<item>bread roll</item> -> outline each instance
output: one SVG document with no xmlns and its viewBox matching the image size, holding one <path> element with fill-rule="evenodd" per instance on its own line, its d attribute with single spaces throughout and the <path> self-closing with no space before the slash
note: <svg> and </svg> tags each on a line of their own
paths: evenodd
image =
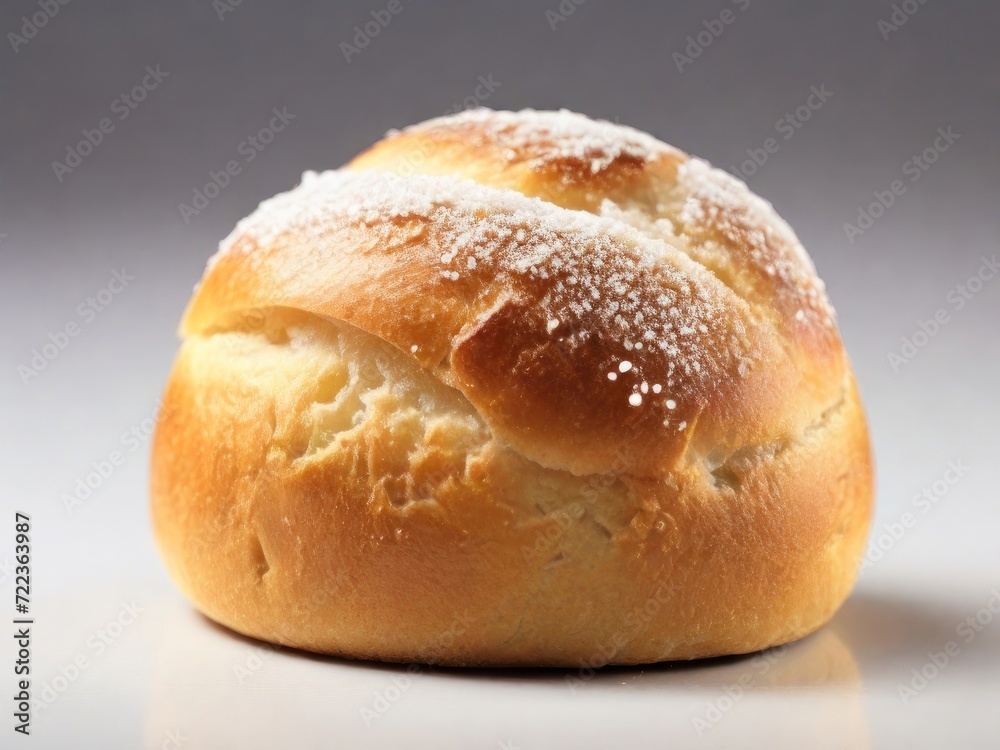
<svg viewBox="0 0 1000 750">
<path fill-rule="evenodd" d="M 826 623 L 851 590 L 869 524 L 874 489 L 869 440 L 856 384 L 822 283 L 792 230 L 740 181 L 641 132 L 567 112 L 494 112 L 482 108 L 392 132 L 341 170 L 305 174 L 300 187 L 269 200 L 238 225 L 209 264 L 180 325 L 183 342 L 164 396 L 152 459 L 152 514 L 158 545 L 173 580 L 202 613 L 241 634 L 301 649 L 353 658 L 458 665 L 600 666 L 745 653 L 797 639 Z"/>
</svg>

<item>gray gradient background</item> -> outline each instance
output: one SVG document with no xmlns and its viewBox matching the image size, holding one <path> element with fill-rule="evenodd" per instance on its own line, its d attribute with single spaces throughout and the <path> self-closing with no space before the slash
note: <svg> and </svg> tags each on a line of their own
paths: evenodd
<svg viewBox="0 0 1000 750">
<path fill-rule="evenodd" d="M 246 0 L 220 22 L 210 3 L 83 3 L 66 6 L 17 53 L 0 40 L 0 318 L 6 321 L 0 377 L 4 424 L 0 454 L 3 520 L 16 508 L 34 516 L 35 678 L 50 681 L 117 614 L 120 600 L 137 598 L 145 613 L 35 720 L 28 746 L 161 747 L 174 727 L 187 737 L 182 747 L 270 746 L 284 738 L 301 746 L 414 746 L 516 747 L 754 745 L 911 747 L 1000 743 L 1000 617 L 916 699 L 904 706 L 895 687 L 955 635 L 955 625 L 984 606 L 1000 583 L 998 428 L 1000 279 L 991 281 L 959 312 L 945 298 L 999 249 L 1000 5 L 931 0 L 885 41 L 875 24 L 891 12 L 890 2 L 778 2 L 634 3 L 588 0 L 552 32 L 544 14 L 558 2 L 412 2 L 348 65 L 338 47 L 385 2 L 269 3 Z M 699 738 L 690 719 L 749 667 L 741 660 L 686 669 L 610 670 L 572 694 L 559 674 L 425 674 L 374 727 L 366 727 L 358 711 L 400 671 L 282 654 L 271 657 L 250 690 L 231 671 L 253 647 L 195 617 L 162 573 L 147 526 L 147 440 L 130 452 L 120 436 L 152 416 L 177 346 L 175 327 L 193 286 L 218 241 L 261 200 L 294 185 L 304 169 L 336 167 L 390 129 L 442 113 L 472 94 L 481 74 L 501 83 L 484 103 L 495 108 L 567 108 L 633 125 L 729 170 L 774 132 L 776 120 L 806 101 L 811 86 L 825 85 L 834 96 L 747 181 L 793 225 L 828 285 L 869 411 L 880 475 L 876 533 L 914 508 L 913 497 L 957 459 L 972 468 L 863 578 L 855 595 L 828 630 L 844 648 L 824 651 L 822 636 L 795 647 L 811 668 L 751 692 L 712 733 Z M 272 107 L 285 107 L 297 117 L 203 212 L 185 225 L 177 206 L 236 154 L 238 143 L 268 123 Z M 157 64 L 170 76 L 70 174 L 58 183 L 50 164 L 110 111 L 111 102 Z M 79 319 L 75 309 L 122 267 L 136 279 L 27 386 L 16 371 L 56 331 Z M 895 179 L 907 180 L 906 193 L 852 246 L 841 227 Z M 911 362 L 895 373 L 886 356 L 941 307 L 952 312 L 950 321 Z M 60 498 L 116 448 L 126 459 L 83 506 L 68 514 Z M 681 73 L 670 56 L 728 6 L 737 20 Z M 932 144 L 937 128 L 950 126 L 962 136 L 915 184 L 902 174 L 903 163 Z M 0 11 L 4 36 L 38 7 L 11 0 Z M 831 680 L 830 659 L 854 663 L 857 679 Z M 14 585 L 6 571 L 0 584 L 0 612 L 6 618 Z M 0 531 L 0 563 L 14 555 L 7 520 Z M 11 681 L 9 644 L 4 647 L 3 692 Z M 10 717 L 0 722 L 0 746 L 11 736 Z"/>
</svg>

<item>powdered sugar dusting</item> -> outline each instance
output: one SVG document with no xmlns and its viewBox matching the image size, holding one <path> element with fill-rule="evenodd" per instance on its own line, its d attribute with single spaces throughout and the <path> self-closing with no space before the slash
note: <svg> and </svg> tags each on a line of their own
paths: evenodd
<svg viewBox="0 0 1000 750">
<path fill-rule="evenodd" d="M 526 159 L 532 167 L 542 167 L 549 163 L 564 161 L 581 162 L 593 175 L 603 171 L 616 161 L 623 158 L 645 161 L 673 151 L 670 147 L 644 132 L 604 120 L 595 120 L 567 110 L 551 111 L 539 111 L 528 109 L 517 112 L 494 111 L 486 108 L 476 108 L 454 115 L 435 119 L 407 128 L 406 132 L 419 131 L 439 128 L 460 129 L 472 124 L 486 129 L 490 137 L 503 149 L 507 160 Z"/>
<path fill-rule="evenodd" d="M 663 241 L 644 236 L 622 222 L 556 206 L 536 198 L 451 177 L 419 175 L 404 178 L 390 173 L 338 171 L 306 174 L 299 188 L 264 202 L 259 210 L 241 222 L 219 252 L 227 252 L 237 235 L 249 235 L 264 247 L 289 231 L 320 231 L 331 223 L 362 225 L 391 239 L 401 218 L 417 217 L 431 229 L 417 250 L 443 286 L 471 279 L 477 289 L 496 282 L 516 288 L 520 282 L 536 289 L 542 279 L 547 290 L 539 302 L 542 324 L 550 335 L 562 338 L 570 354 L 596 336 L 609 356 L 593 377 L 622 384 L 622 398 L 635 407 L 681 401 L 693 384 L 719 378 L 748 355 L 746 344 L 728 331 L 728 291 L 709 272 Z"/>
<path fill-rule="evenodd" d="M 690 158 L 678 167 L 676 192 L 686 196 L 677 218 L 680 228 L 711 225 L 734 243 L 744 242 L 750 246 L 750 260 L 766 274 L 780 279 L 779 292 L 793 294 L 800 305 L 796 319 L 803 320 L 809 311 L 817 322 L 828 328 L 834 327 L 835 313 L 825 293 L 824 283 L 817 277 L 813 263 L 791 228 L 776 213 L 770 203 L 751 192 L 745 183 L 700 159 Z"/>
</svg>

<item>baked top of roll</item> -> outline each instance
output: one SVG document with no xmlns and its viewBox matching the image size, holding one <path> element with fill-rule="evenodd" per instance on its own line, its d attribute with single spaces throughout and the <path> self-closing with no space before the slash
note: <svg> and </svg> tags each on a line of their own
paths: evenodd
<svg viewBox="0 0 1000 750">
<path fill-rule="evenodd" d="M 341 170 L 305 174 L 300 187 L 265 202 L 221 244 L 182 321 L 183 336 L 228 329 L 247 310 L 290 308 L 342 321 L 387 341 L 466 396 L 498 438 L 541 466 L 583 474 L 614 472 L 646 478 L 665 477 L 684 451 L 733 450 L 783 439 L 815 420 L 842 398 L 849 370 L 824 287 L 793 231 L 740 181 L 637 130 L 563 112 L 475 110 L 393 132 Z"/>
</svg>

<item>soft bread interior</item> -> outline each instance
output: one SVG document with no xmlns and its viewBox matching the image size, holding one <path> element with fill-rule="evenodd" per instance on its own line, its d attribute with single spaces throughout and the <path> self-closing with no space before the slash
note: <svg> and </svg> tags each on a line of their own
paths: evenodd
<svg viewBox="0 0 1000 750">
<path fill-rule="evenodd" d="M 520 493 L 504 499 L 531 517 L 555 512 L 583 498 L 592 501 L 600 494 L 597 524 L 606 530 L 624 524 L 629 506 L 623 477 L 583 476 L 533 463 L 498 439 L 465 396 L 392 345 L 345 322 L 288 309 L 275 308 L 232 315 L 204 335 L 189 337 L 182 346 L 189 376 L 194 380 L 239 382 L 242 389 L 274 394 L 274 408 L 269 416 L 272 449 L 281 450 L 293 470 L 305 472 L 310 464 L 322 464 L 334 453 L 350 455 L 350 462 L 370 464 L 370 471 L 364 473 L 371 501 L 399 508 L 420 502 L 436 503 L 443 485 L 468 481 L 470 465 L 486 453 L 497 454 L 517 473 Z M 213 411 L 236 407 L 215 403 L 209 406 Z"/>
</svg>

